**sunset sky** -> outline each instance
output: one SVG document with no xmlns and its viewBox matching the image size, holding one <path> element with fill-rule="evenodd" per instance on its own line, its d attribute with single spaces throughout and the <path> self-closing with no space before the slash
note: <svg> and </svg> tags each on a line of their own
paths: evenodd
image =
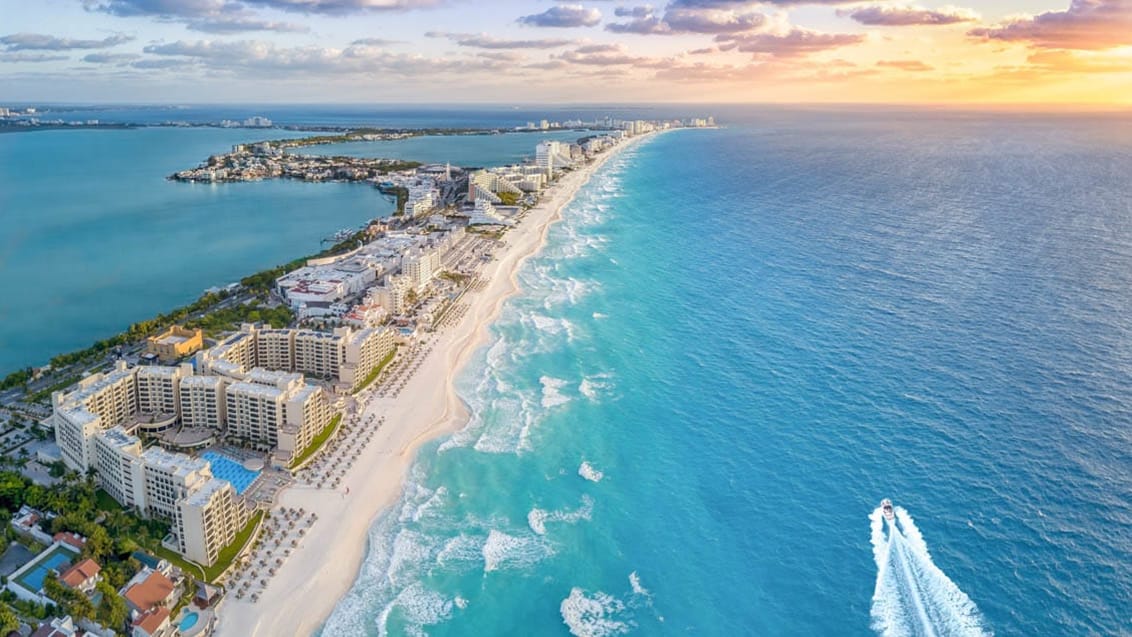
<svg viewBox="0 0 1132 637">
<path fill-rule="evenodd" d="M 269 102 L 803 102 L 1132 104 L 1132 0 L 979 0 L 965 3 L 821 0 L 674 0 L 652 4 L 599 0 L 577 3 L 545 0 L 23 0 L 0 0 L 0 101 Z"/>
</svg>

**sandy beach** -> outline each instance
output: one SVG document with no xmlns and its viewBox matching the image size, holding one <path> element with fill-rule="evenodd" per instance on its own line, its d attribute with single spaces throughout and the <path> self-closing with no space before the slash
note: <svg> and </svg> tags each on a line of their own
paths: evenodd
<svg viewBox="0 0 1132 637">
<path fill-rule="evenodd" d="M 365 553 L 367 533 L 375 518 L 400 496 L 406 474 L 421 444 L 461 428 L 469 416 L 455 389 L 454 380 L 473 352 L 486 341 L 489 326 L 506 299 L 519 290 L 516 274 L 523 262 L 542 248 L 549 228 L 560 216 L 561 210 L 598 169 L 613 156 L 648 136 L 642 136 L 627 141 L 581 169 L 565 175 L 545 192 L 539 204 L 527 212 L 520 224 L 503 235 L 505 243 L 481 273 L 487 288 L 464 296 L 470 307 L 457 323 L 440 331 L 414 374 L 395 397 L 372 395 L 361 416 L 363 423 L 372 414 L 385 420 L 336 489 L 297 485 L 282 493 L 278 505 L 314 512 L 318 518 L 303 541 L 270 580 L 256 603 L 229 595 L 220 607 L 218 634 L 225 637 L 308 635 L 318 629 L 353 583 Z"/>
</svg>

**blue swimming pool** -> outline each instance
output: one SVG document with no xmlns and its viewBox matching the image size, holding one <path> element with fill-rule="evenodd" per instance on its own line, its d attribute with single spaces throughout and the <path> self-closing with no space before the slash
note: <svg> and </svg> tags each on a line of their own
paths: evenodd
<svg viewBox="0 0 1132 637">
<path fill-rule="evenodd" d="M 187 631 L 197 624 L 199 617 L 198 613 L 194 612 L 189 612 L 183 616 L 178 625 L 178 628 L 182 633 Z"/>
<path fill-rule="evenodd" d="M 17 582 L 26 589 L 34 593 L 41 589 L 48 573 L 53 570 L 58 571 L 65 565 L 76 559 L 77 553 L 62 546 L 58 546 L 50 552 L 37 559 L 33 567 L 18 577 Z"/>
<path fill-rule="evenodd" d="M 205 451 L 199 455 L 210 462 L 212 473 L 216 477 L 230 482 L 238 494 L 242 494 L 258 476 L 260 472 L 246 469 L 240 462 L 214 451 Z"/>
</svg>

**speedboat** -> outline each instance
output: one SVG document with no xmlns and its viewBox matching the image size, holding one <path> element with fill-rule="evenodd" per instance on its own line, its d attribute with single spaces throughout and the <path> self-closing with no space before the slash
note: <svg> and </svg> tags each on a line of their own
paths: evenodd
<svg viewBox="0 0 1132 637">
<path fill-rule="evenodd" d="M 893 505 L 890 499 L 886 498 L 880 502 L 884 519 L 890 523 L 895 521 Z"/>
</svg>

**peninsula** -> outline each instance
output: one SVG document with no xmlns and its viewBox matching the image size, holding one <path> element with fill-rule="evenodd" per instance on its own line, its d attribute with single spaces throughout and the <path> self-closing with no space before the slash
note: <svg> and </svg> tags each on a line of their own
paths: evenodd
<svg viewBox="0 0 1132 637">
<path fill-rule="evenodd" d="M 217 182 L 279 177 L 367 181 L 402 198 L 398 217 L 376 220 L 326 251 L 210 292 L 193 305 L 132 326 L 130 331 L 83 352 L 55 357 L 51 368 L 18 372 L 4 380 L 5 417 L 31 423 L 36 456 L 16 463 L 4 475 L 22 485 L 20 493 L 46 488 L 58 498 L 21 496 L 14 500 L 17 536 L 39 551 L 6 585 L 19 617 L 46 617 L 54 606 L 65 612 L 53 621 L 109 632 L 177 626 L 182 634 L 265 635 L 312 633 L 351 583 L 340 574 L 358 568 L 370 522 L 400 493 L 402 476 L 420 443 L 461 426 L 467 415 L 452 383 L 459 369 L 481 342 L 504 300 L 517 289 L 516 271 L 543 243 L 547 230 L 580 187 L 610 157 L 657 131 L 714 124 L 710 120 L 632 121 L 572 143 L 538 142 L 533 163 L 476 170 L 387 159 L 345 169 L 332 163 L 351 158 L 316 158 L 283 153 L 295 140 L 247 145 L 201 169 L 233 171 Z M 26 577 L 62 551 L 79 575 L 100 570 L 114 575 L 109 584 L 72 592 Z M 111 515 L 122 545 L 105 542 L 97 523 Z M 166 591 L 160 599 L 137 598 L 154 585 Z M 115 608 L 122 598 L 132 610 L 126 618 Z M 306 599 L 302 609 L 289 602 L 298 595 Z M 319 567 L 329 561 L 340 566 L 333 572 Z"/>
</svg>

